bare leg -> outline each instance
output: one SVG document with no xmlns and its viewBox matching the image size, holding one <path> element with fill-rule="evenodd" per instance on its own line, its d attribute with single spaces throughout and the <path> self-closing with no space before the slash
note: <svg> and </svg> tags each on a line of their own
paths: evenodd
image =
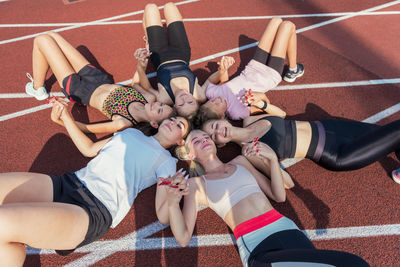
<svg viewBox="0 0 400 267">
<path fill-rule="evenodd" d="M 24 244 L 34 247 L 49 249 L 73 249 L 83 241 L 87 231 L 89 222 L 89 218 L 85 210 L 78 206 L 69 204 L 46 202 L 33 202 L 29 203 L 17 203 L 0 205 L 0 257 L 2 262 L 2 266 L 22 266 L 26 254 Z"/>
<path fill-rule="evenodd" d="M 0 174 L 0 205 L 13 203 L 28 202 L 51 202 L 53 199 L 53 187 L 51 179 L 48 175 L 35 173 L 31 173 L 25 172 L 26 173 L 17 172 L 15 173 L 4 173 Z"/>
<path fill-rule="evenodd" d="M 288 60 L 289 62 L 289 67 L 293 69 L 294 68 L 296 67 L 297 61 L 297 35 L 295 29 L 294 29 L 289 40 L 287 51 Z"/>
<path fill-rule="evenodd" d="M 33 68 L 34 88 L 36 89 L 43 86 L 47 72 L 50 66 L 59 83 L 62 88 L 62 82 L 64 78 L 71 74 L 75 72 L 73 68 L 54 39 L 48 35 L 41 35 L 34 38 L 33 57 Z"/>
<path fill-rule="evenodd" d="M 88 227 L 89 219 L 87 213 L 81 208 L 74 205 L 52 202 L 53 196 L 53 188 L 51 178 L 47 175 L 32 173 L 6 173 L 0 175 L 0 257 L 2 262 L 2 266 L 22 266 L 26 255 L 24 243 L 33 247 L 55 249 L 71 249 L 76 247 L 85 237 Z"/>
<path fill-rule="evenodd" d="M 85 57 L 75 48 L 59 34 L 51 31 L 47 33 L 50 36 L 54 39 L 71 65 L 75 71 L 75 72 L 79 72 L 79 70 L 80 70 L 89 63 Z"/>
<path fill-rule="evenodd" d="M 263 50 L 269 53 L 271 52 L 271 49 L 275 39 L 276 34 L 278 30 L 279 26 L 282 22 L 281 18 L 274 17 L 271 20 L 268 24 L 259 41 L 258 47 Z"/>
<path fill-rule="evenodd" d="M 144 11 L 143 20 L 143 27 L 146 33 L 146 28 L 148 27 L 157 25 L 162 27 L 162 25 L 161 16 L 158 8 L 157 5 L 153 4 L 147 4 Z M 147 33 L 146 36 L 147 38 Z"/>
<path fill-rule="evenodd" d="M 182 15 L 180 13 L 178 9 L 175 5 L 174 3 L 170 2 L 164 5 L 164 15 L 166 20 L 167 26 L 171 23 L 172 23 L 176 21 L 183 21 Z"/>
<path fill-rule="evenodd" d="M 296 39 L 293 39 L 293 33 L 296 34 L 295 31 L 295 25 L 291 22 L 287 21 L 285 21 L 280 24 L 278 31 L 276 35 L 275 41 L 272 48 L 271 55 L 276 57 L 285 58 L 288 48 L 289 44 L 289 40 L 294 41 L 292 40 L 296 41 Z M 293 57 L 293 51 L 291 51 L 289 56 Z M 297 47 L 292 45 L 292 49 Z M 296 64 L 295 62 L 294 66 L 290 66 L 295 68 Z"/>
</svg>

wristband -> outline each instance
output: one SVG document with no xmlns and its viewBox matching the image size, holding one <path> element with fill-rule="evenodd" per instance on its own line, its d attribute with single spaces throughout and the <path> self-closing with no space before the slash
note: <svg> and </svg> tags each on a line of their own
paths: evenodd
<svg viewBox="0 0 400 267">
<path fill-rule="evenodd" d="M 261 109 L 264 110 L 267 108 L 268 104 L 266 101 L 263 101 L 263 107 L 262 105 Z"/>
</svg>

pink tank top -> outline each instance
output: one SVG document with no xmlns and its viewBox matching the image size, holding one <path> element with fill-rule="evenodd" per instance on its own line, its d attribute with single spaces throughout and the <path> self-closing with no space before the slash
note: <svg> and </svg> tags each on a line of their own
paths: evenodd
<svg viewBox="0 0 400 267">
<path fill-rule="evenodd" d="M 216 212 L 223 220 L 226 215 L 232 208 L 236 204 L 241 200 L 250 195 L 254 193 L 262 192 L 256 180 L 252 174 L 244 167 L 240 165 L 236 165 L 236 170 L 230 177 L 214 180 L 207 180 L 204 175 L 200 177 L 202 177 L 205 183 L 205 189 L 207 198 L 210 208 Z"/>
</svg>

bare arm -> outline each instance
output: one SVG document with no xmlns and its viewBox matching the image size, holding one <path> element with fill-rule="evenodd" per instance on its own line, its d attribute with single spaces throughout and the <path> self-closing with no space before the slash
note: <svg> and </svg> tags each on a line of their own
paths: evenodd
<svg viewBox="0 0 400 267">
<path fill-rule="evenodd" d="M 286 194 L 281 169 L 277 157 L 275 153 L 271 148 L 266 145 L 262 143 L 257 143 L 255 146 L 253 142 L 243 146 L 242 154 L 246 155 L 246 158 L 257 157 L 261 158 L 264 164 L 260 169 L 265 173 L 270 173 L 271 180 L 267 179 L 263 174 L 256 170 L 252 164 L 248 160 L 244 160 L 246 167 L 252 172 L 258 183 L 263 192 L 269 197 L 277 202 L 284 202 L 286 198 Z"/>
<path fill-rule="evenodd" d="M 148 91 L 152 94 L 157 98 L 158 94 L 158 90 L 155 90 L 151 85 L 145 71 L 147 66 L 149 53 L 148 52 L 145 48 L 140 48 L 135 51 L 135 56 L 137 60 L 137 68 L 135 73 L 133 77 L 131 86 L 133 86 L 136 84 L 140 85 L 141 88 Z"/>
<path fill-rule="evenodd" d="M 224 83 L 229 80 L 229 75 L 228 71 L 229 69 L 235 62 L 233 58 L 228 56 L 223 56 L 220 62 L 218 62 L 219 67 L 217 71 L 211 74 L 206 81 L 201 87 L 201 92 L 198 92 L 198 95 L 201 95 L 200 99 L 205 102 L 206 97 L 205 93 L 207 88 L 210 83 L 215 84 L 221 83 L 220 84 Z"/>
<path fill-rule="evenodd" d="M 92 157 L 96 156 L 101 149 L 111 138 L 109 138 L 96 142 L 91 141 L 79 128 L 76 124 L 67 110 L 66 106 L 59 102 L 54 102 L 53 107 L 52 113 L 59 114 L 59 118 L 61 119 L 71 138 L 74 143 L 82 154 L 87 157 Z"/>
<path fill-rule="evenodd" d="M 197 218 L 198 208 L 197 210 L 198 204 L 196 196 L 198 194 L 197 185 L 192 177 L 192 179 L 189 179 L 190 185 L 188 193 L 184 198 L 184 205 L 183 210 L 180 209 L 179 204 L 178 198 L 180 194 L 179 189 L 168 188 L 168 209 L 170 225 L 172 231 L 178 243 L 183 247 L 189 243 L 192 236 L 195 224 Z"/>
</svg>

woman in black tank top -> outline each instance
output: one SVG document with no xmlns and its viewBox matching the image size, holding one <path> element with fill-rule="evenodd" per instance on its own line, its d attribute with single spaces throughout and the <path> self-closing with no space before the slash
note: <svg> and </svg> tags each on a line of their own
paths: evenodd
<svg viewBox="0 0 400 267">
<path fill-rule="evenodd" d="M 324 168 L 335 171 L 353 170 L 362 168 L 379 160 L 391 152 L 395 152 L 400 161 L 400 120 L 381 126 L 375 124 L 346 120 L 337 120 L 333 119 L 318 121 L 293 121 L 273 116 L 261 115 L 250 117 L 244 121 L 244 128 L 234 126 L 225 120 L 210 120 L 204 123 L 202 128 L 208 133 L 217 144 L 223 145 L 231 141 L 240 145 L 244 142 L 248 142 L 257 138 L 271 147 L 280 158 L 309 158 Z"/>
<path fill-rule="evenodd" d="M 164 11 L 167 27 L 168 38 L 166 38 L 161 19 L 160 13 L 156 4 L 147 4 L 144 11 L 143 20 L 143 25 L 148 43 L 148 48 L 151 53 L 150 58 L 157 71 L 158 90 L 153 89 L 148 80 L 144 69 L 138 70 L 141 85 L 153 93 L 157 96 L 157 101 L 174 106 L 179 114 L 190 119 L 196 114 L 199 107 L 199 102 L 206 102 L 205 89 L 209 83 L 219 83 L 221 75 L 225 75 L 226 70 L 222 69 L 212 74 L 201 87 L 198 83 L 198 79 L 189 67 L 191 54 L 191 50 L 183 22 L 183 19 L 178 9 L 174 4 L 170 2 L 164 5 Z"/>
</svg>

